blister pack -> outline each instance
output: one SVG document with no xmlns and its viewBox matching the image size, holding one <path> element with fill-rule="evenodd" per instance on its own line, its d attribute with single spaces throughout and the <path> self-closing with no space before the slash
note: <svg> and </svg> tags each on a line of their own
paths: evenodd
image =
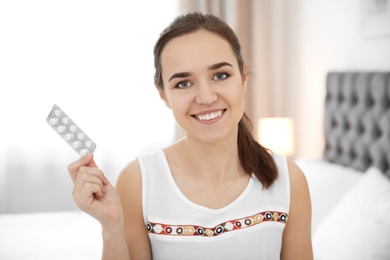
<svg viewBox="0 0 390 260">
<path fill-rule="evenodd" d="M 73 121 L 64 111 L 54 104 L 52 109 L 46 119 L 46 122 L 74 149 L 81 157 L 88 153 L 92 153 L 96 150 L 96 145 Z"/>
</svg>

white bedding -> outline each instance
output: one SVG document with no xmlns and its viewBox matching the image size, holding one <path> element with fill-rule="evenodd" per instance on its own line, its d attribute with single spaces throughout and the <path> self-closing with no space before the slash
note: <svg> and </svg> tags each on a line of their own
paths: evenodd
<svg viewBox="0 0 390 260">
<path fill-rule="evenodd" d="M 0 260 L 60 260 L 75 260 L 79 259 L 86 260 L 92 259 L 96 260 L 101 258 L 101 248 L 102 248 L 100 224 L 91 217 L 84 213 L 79 211 L 68 212 L 39 213 L 19 214 L 6 214 L 0 215 Z"/>
<path fill-rule="evenodd" d="M 300 159 L 295 161 L 304 173 L 308 182 L 311 197 L 312 207 L 312 231 L 315 232 L 319 224 L 338 202 L 362 177 L 364 173 L 335 164 L 333 164 L 321 159 Z"/>
<path fill-rule="evenodd" d="M 375 167 L 370 167 L 364 172 L 358 172 L 352 169 L 318 160 L 299 160 L 298 164 L 304 172 L 307 178 L 312 200 L 313 222 L 313 234 L 312 241 L 315 260 L 390 260 L 390 178 Z"/>
</svg>

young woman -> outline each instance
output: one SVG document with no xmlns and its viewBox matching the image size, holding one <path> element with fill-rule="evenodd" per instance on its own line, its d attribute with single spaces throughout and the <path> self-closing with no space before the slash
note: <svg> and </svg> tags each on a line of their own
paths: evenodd
<svg viewBox="0 0 390 260">
<path fill-rule="evenodd" d="M 251 124 L 244 112 L 245 103 L 244 96 L 247 86 L 247 68 L 242 58 L 239 41 L 230 27 L 217 17 L 194 12 L 180 16 L 162 32 L 154 48 L 155 62 L 155 83 L 161 98 L 172 112 L 176 120 L 185 133 L 185 137 L 172 145 L 148 155 L 141 156 L 126 166 L 118 178 L 116 188 L 112 186 L 95 164 L 93 156 L 89 154 L 70 165 L 68 169 L 74 182 L 73 196 L 77 206 L 101 222 L 103 241 L 103 259 L 287 259 L 312 259 L 311 234 L 311 204 L 306 180 L 300 169 L 292 162 L 265 149 L 254 140 L 251 134 Z"/>
</svg>

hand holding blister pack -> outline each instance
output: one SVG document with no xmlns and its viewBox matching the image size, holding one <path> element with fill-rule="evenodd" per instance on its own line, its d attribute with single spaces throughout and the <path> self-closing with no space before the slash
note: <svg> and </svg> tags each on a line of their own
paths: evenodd
<svg viewBox="0 0 390 260">
<path fill-rule="evenodd" d="M 63 141 L 64 139 L 80 156 L 84 156 L 88 153 L 92 153 L 96 150 L 96 145 L 74 122 L 65 112 L 56 105 L 53 105 L 53 107 L 45 121 L 62 137 Z"/>
</svg>

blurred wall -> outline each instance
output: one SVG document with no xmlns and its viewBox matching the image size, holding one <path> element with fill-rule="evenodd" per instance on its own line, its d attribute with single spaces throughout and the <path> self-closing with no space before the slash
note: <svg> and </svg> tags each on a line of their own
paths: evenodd
<svg viewBox="0 0 390 260">
<path fill-rule="evenodd" d="M 381 25 L 376 26 L 376 28 L 367 29 L 366 11 L 375 12 L 375 10 L 368 10 L 367 2 L 387 4 L 387 24 L 390 32 L 390 1 L 352 0 L 298 0 L 290 1 L 286 0 L 284 8 L 285 18 L 283 27 L 284 29 L 283 44 L 280 48 L 285 55 L 285 78 L 283 82 L 285 89 L 284 93 L 286 104 L 284 113 L 294 118 L 296 123 L 296 132 L 297 144 L 295 157 L 321 157 L 323 146 L 323 107 L 325 95 L 325 77 L 327 72 L 331 70 L 390 70 L 390 33 L 379 33 L 376 35 L 372 35 Z"/>
<path fill-rule="evenodd" d="M 146 150 L 153 150 L 172 141 L 174 120 L 171 112 L 160 98 L 153 82 L 153 46 L 160 33 L 178 12 L 178 0 L 122 1 L 111 1 L 76 0 L 62 1 L 40 0 L 15 0 L 11 1 L 0 1 L 0 184 L 0 213 L 22 213 L 42 211 L 76 210 L 72 197 L 72 182 L 67 171 L 67 165 L 79 157 L 49 126 L 45 120 L 53 104 L 58 104 L 96 143 L 95 159 L 97 164 L 114 184 L 119 173 L 127 163 Z"/>
</svg>

